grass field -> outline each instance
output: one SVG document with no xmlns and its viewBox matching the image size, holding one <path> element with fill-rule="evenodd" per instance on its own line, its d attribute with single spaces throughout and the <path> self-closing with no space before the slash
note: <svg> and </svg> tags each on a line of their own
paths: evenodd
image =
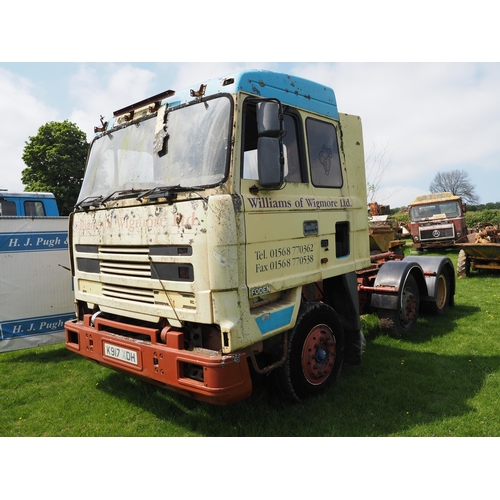
<svg viewBox="0 0 500 500">
<path fill-rule="evenodd" d="M 380 333 L 377 318 L 371 315 L 363 317 L 363 328 L 367 341 L 362 366 L 343 368 L 338 384 L 324 394 L 301 405 L 288 403 L 262 380 L 250 398 L 232 406 L 220 407 L 198 402 L 163 390 L 96 365 L 66 350 L 62 344 L 0 354 L 0 435 L 5 437 L 22 436 L 108 436 L 293 437 L 470 436 L 500 436 L 500 335 L 498 327 L 500 316 L 500 274 L 475 273 L 470 277 L 458 280 L 455 304 L 443 317 L 421 317 L 413 338 L 406 340 L 392 339 Z M 456 266 L 456 252 L 447 253 Z"/>
</svg>

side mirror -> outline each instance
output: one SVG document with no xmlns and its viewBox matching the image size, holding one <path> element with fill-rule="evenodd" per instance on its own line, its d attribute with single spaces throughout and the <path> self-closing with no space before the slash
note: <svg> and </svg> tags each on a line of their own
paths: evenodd
<svg viewBox="0 0 500 500">
<path fill-rule="evenodd" d="M 283 148 L 281 138 L 282 125 L 281 127 L 280 107 L 279 103 L 274 101 L 263 101 L 256 104 L 258 140 L 257 144 L 258 156 L 258 167 L 259 183 L 262 187 L 270 189 L 279 189 L 283 183 L 284 172 Z"/>
<path fill-rule="evenodd" d="M 261 101 L 256 104 L 257 126 L 258 137 L 272 137 L 279 138 L 281 129 L 280 122 L 279 103 L 274 101 Z"/>
</svg>

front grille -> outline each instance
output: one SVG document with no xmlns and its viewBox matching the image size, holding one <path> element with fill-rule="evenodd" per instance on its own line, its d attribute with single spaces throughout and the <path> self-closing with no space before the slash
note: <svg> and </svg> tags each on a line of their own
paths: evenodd
<svg viewBox="0 0 500 500">
<path fill-rule="evenodd" d="M 427 227 L 420 230 L 420 241 L 438 240 L 447 239 L 451 239 L 455 237 L 454 226 L 444 226 L 446 227 L 441 226 L 437 227 Z"/>
<path fill-rule="evenodd" d="M 76 245 L 76 252 L 80 254 L 88 254 L 84 257 L 78 255 L 76 261 L 78 270 L 87 273 L 100 274 L 104 276 L 127 277 L 193 282 L 194 278 L 194 272 L 192 264 L 188 262 L 165 262 L 160 259 L 164 257 L 185 257 L 188 261 L 192 253 L 192 247 L 188 246 L 167 245 L 146 247 L 112 247 L 89 245 Z"/>
<path fill-rule="evenodd" d="M 162 282 L 194 282 L 194 267 L 192 261 L 193 250 L 191 246 L 185 245 L 165 245 L 138 247 L 111 247 L 92 245 L 76 245 L 75 249 L 76 265 L 79 271 L 88 275 L 81 278 L 81 290 L 89 295 L 100 295 L 109 299 L 127 301 L 132 309 L 132 304 L 137 304 L 144 309 L 148 306 L 168 306 L 192 311 L 196 311 L 196 303 L 194 294 L 176 290 L 176 285 L 167 285 Z"/>
</svg>

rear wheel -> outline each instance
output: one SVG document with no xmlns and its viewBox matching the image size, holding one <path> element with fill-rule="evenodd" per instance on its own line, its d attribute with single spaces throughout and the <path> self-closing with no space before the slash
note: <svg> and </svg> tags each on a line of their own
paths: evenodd
<svg viewBox="0 0 500 500">
<path fill-rule="evenodd" d="M 415 328 L 419 313 L 420 297 L 418 287 L 414 277 L 412 275 L 408 275 L 398 298 L 398 305 L 397 309 L 379 309 L 377 312 L 379 319 L 379 324 L 382 331 L 393 337 L 399 338 L 407 335 Z"/>
<path fill-rule="evenodd" d="M 457 264 L 457 275 L 458 277 L 469 276 L 470 272 L 470 261 L 466 253 L 462 248 L 459 252 Z"/>
<path fill-rule="evenodd" d="M 285 363 L 276 370 L 276 376 L 279 386 L 286 396 L 296 401 L 300 402 L 309 397 L 319 394 L 327 387 L 335 383 L 338 378 L 342 366 L 344 351 L 344 336 L 342 326 L 336 312 L 329 305 L 318 303 L 307 303 L 301 306 L 295 327 L 291 330 L 288 341 L 288 353 Z"/>
<path fill-rule="evenodd" d="M 436 291 L 435 302 L 432 302 L 429 304 L 431 313 L 438 314 L 440 315 L 444 313 L 449 304 L 450 299 L 451 287 L 450 279 L 449 274 L 447 269 L 442 269 L 440 274 L 437 279 L 436 287 Z"/>
</svg>

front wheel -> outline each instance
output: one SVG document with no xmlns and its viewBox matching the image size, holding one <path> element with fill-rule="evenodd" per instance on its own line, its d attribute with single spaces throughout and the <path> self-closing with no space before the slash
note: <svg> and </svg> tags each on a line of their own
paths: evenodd
<svg viewBox="0 0 500 500">
<path fill-rule="evenodd" d="M 420 297 L 418 287 L 415 279 L 412 275 L 408 275 L 398 298 L 398 307 L 395 309 L 379 309 L 377 312 L 379 319 L 379 324 L 382 331 L 393 337 L 399 338 L 407 335 L 415 328 L 419 313 Z"/>
<path fill-rule="evenodd" d="M 285 363 L 276 370 L 276 376 L 279 386 L 286 396 L 296 401 L 301 402 L 305 399 L 323 392 L 325 388 L 335 383 L 338 378 L 342 366 L 344 351 L 344 338 L 343 329 L 337 314 L 330 306 L 320 303 L 306 303 L 301 306 L 295 326 L 290 332 L 288 343 L 288 353 Z"/>
</svg>

